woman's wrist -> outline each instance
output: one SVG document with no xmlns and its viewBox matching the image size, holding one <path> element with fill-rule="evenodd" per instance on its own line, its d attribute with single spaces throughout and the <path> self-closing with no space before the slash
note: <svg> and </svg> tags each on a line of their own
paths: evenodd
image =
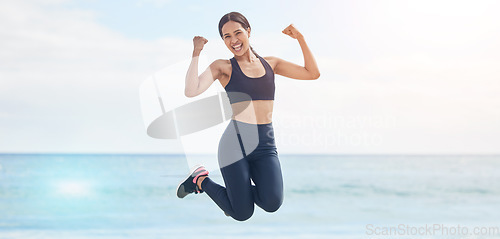
<svg viewBox="0 0 500 239">
<path fill-rule="evenodd" d="M 301 40 L 305 40 L 303 35 L 299 33 L 296 37 L 296 39 L 300 41 Z"/>
<path fill-rule="evenodd" d="M 193 57 L 196 57 L 200 55 L 201 51 L 201 49 L 194 49 L 193 52 Z"/>
</svg>

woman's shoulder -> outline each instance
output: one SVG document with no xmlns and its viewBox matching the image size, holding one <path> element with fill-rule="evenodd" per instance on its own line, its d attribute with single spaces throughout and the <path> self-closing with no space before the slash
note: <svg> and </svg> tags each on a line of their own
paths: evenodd
<svg viewBox="0 0 500 239">
<path fill-rule="evenodd" d="M 231 63 L 230 59 L 217 59 L 213 61 L 211 65 L 220 72 L 224 74 L 226 74 L 231 71 Z"/>
<path fill-rule="evenodd" d="M 274 70 L 277 64 L 281 59 L 277 57 L 273 56 L 263 56 L 265 57 L 261 57 L 265 60 L 266 60 L 273 70 Z"/>
<path fill-rule="evenodd" d="M 226 65 L 231 64 L 231 63 L 230 59 L 217 59 L 215 60 L 214 60 L 212 64 L 216 66 L 222 66 Z"/>
</svg>

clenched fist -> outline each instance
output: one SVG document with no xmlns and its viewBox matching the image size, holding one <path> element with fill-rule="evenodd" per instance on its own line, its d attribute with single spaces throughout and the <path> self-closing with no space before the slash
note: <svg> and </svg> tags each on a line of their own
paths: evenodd
<svg viewBox="0 0 500 239">
<path fill-rule="evenodd" d="M 208 40 L 201 36 L 195 36 L 193 39 L 194 49 L 198 51 L 201 51 L 206 43 L 208 42 Z"/>
<path fill-rule="evenodd" d="M 289 26 L 285 28 L 282 32 L 287 35 L 288 35 L 294 39 L 300 38 L 303 37 L 301 33 L 297 30 L 293 24 L 290 24 Z"/>
</svg>

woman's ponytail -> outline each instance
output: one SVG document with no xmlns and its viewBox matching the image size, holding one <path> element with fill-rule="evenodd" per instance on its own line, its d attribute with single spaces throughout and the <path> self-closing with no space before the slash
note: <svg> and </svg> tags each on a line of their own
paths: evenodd
<svg viewBox="0 0 500 239">
<path fill-rule="evenodd" d="M 253 46 L 250 46 L 250 49 L 259 59 L 260 57 L 252 47 Z"/>
</svg>

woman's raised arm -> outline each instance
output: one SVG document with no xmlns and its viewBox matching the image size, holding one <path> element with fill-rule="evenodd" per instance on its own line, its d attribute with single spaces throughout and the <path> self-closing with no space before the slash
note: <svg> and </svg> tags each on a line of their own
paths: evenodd
<svg viewBox="0 0 500 239">
<path fill-rule="evenodd" d="M 300 66 L 296 64 L 274 57 L 276 61 L 275 72 L 277 74 L 294 79 L 307 80 L 312 80 L 317 79 L 321 76 L 316 62 L 309 48 L 306 43 L 303 35 L 291 24 L 281 32 L 288 35 L 293 38 L 298 40 L 304 57 L 304 62 L 305 66 Z"/>
<path fill-rule="evenodd" d="M 185 96 L 190 97 L 194 97 L 202 93 L 209 88 L 209 87 L 218 77 L 218 72 L 217 61 L 215 61 L 198 77 L 198 64 L 199 56 L 203 47 L 208 41 L 208 40 L 200 36 L 195 36 L 193 40 L 194 47 L 191 64 L 190 65 L 187 72 L 185 82 Z"/>
</svg>

